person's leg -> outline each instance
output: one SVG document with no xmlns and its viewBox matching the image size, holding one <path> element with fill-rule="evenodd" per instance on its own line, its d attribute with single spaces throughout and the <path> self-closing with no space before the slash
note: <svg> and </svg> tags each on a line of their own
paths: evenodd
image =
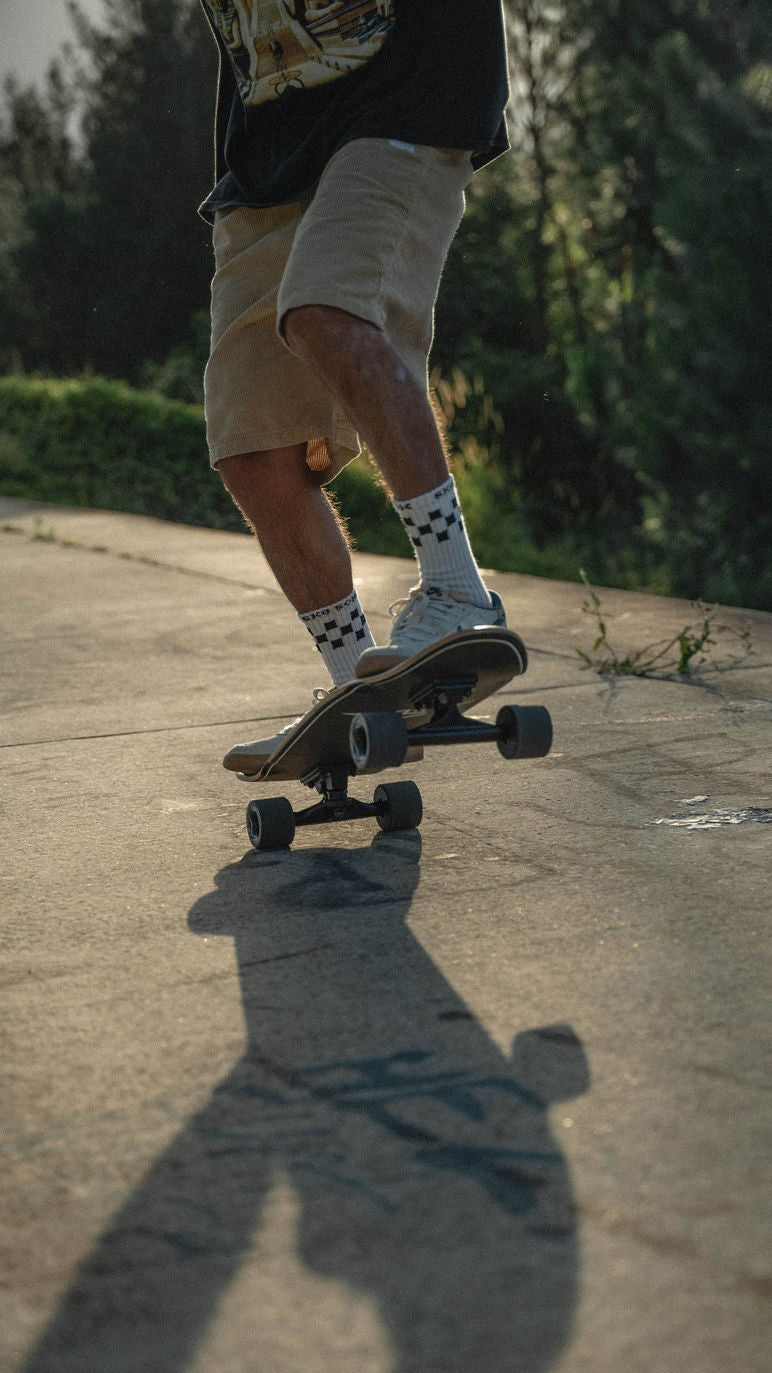
<svg viewBox="0 0 772 1373">
<path fill-rule="evenodd" d="M 373 324 L 335 307 L 313 305 L 289 310 L 284 321 L 284 335 L 290 349 L 321 377 L 373 454 L 392 498 L 405 501 L 440 486 L 449 476 L 445 448 L 427 393 L 403 362 L 387 335 Z"/>
<path fill-rule="evenodd" d="M 289 310 L 284 320 L 284 334 L 289 347 L 320 375 L 367 444 L 379 468 L 415 552 L 420 572 L 419 594 L 433 593 L 430 620 L 442 629 L 442 616 L 451 613 L 448 631 L 462 627 L 466 611 L 457 611 L 456 599 L 472 608 L 471 624 L 479 618 L 475 611 L 494 612 L 499 623 L 499 610 L 483 582 L 469 542 L 454 483 L 448 468 L 443 438 L 426 390 L 406 367 L 387 335 L 369 322 L 334 307 L 310 306 Z M 417 641 L 408 647 L 420 646 L 423 630 Z"/>
<path fill-rule="evenodd" d="M 463 189 L 472 172 L 467 154 L 393 145 L 381 140 L 362 140 L 336 153 L 298 230 L 278 296 L 278 329 L 293 354 L 319 377 L 368 446 L 414 548 L 419 567 L 419 584 L 409 617 L 422 620 L 421 636 L 437 637 L 469 624 L 502 622 L 501 607 L 485 588 L 471 549 L 428 390 L 427 357 L 432 339 L 434 302 L 447 251 L 464 208 Z M 406 656 L 401 646 L 392 656 Z"/>
<path fill-rule="evenodd" d="M 337 602 L 349 595 L 353 588 L 350 551 L 341 523 L 324 490 L 306 465 L 304 443 L 286 448 L 241 454 L 224 459 L 217 465 L 224 484 L 255 534 L 262 550 L 282 590 L 299 614 Z"/>
<path fill-rule="evenodd" d="M 350 550 L 344 528 L 317 477 L 306 466 L 306 444 L 238 455 L 222 460 L 218 466 L 224 483 L 252 529 L 279 584 L 313 637 L 335 687 L 353 678 L 357 661 L 362 652 L 374 643 L 353 586 Z"/>
<path fill-rule="evenodd" d="M 358 653 L 373 642 L 352 584 L 350 555 L 344 529 L 321 485 L 322 471 L 327 478 L 359 451 L 358 437 L 321 380 L 287 349 L 276 333 L 276 297 L 304 205 L 263 210 L 242 208 L 217 216 L 214 230 L 215 276 L 212 285 L 212 346 L 205 377 L 205 402 L 210 460 L 253 530 L 280 585 L 312 635 L 335 686 L 352 678 Z"/>
</svg>

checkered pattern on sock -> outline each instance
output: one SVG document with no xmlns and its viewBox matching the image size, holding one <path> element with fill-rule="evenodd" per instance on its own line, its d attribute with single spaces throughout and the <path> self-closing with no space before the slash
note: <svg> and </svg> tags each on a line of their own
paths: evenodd
<svg viewBox="0 0 772 1373">
<path fill-rule="evenodd" d="M 459 502 L 454 480 L 451 476 L 443 485 L 433 491 L 406 501 L 392 501 L 414 547 L 419 566 L 422 586 L 440 586 L 481 607 L 489 608 L 491 603 L 489 594 L 483 583 L 470 545 Z"/>
<path fill-rule="evenodd" d="M 301 614 L 300 618 L 310 631 L 335 687 L 353 679 L 356 661 L 363 650 L 374 643 L 357 595 L 355 591 L 338 603 Z"/>
<path fill-rule="evenodd" d="M 414 502 L 399 503 L 401 517 L 412 543 L 417 550 L 423 548 L 425 543 L 434 539 L 439 543 L 450 541 L 452 529 L 461 524 L 461 514 L 455 492 L 446 488 L 439 488 L 440 500 L 426 511 L 422 523 L 420 514 L 413 511 Z M 430 494 L 435 497 L 438 492 Z"/>
</svg>

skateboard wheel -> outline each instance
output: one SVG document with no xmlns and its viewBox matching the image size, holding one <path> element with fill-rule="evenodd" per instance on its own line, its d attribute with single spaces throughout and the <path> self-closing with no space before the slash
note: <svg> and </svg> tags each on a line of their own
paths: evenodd
<svg viewBox="0 0 772 1373">
<path fill-rule="evenodd" d="M 549 713 L 544 707 L 536 706 L 519 707 L 505 706 L 498 713 L 496 723 L 501 735 L 496 744 L 502 756 L 508 759 L 536 758 L 546 756 L 551 749 L 553 738 L 552 721 Z"/>
<path fill-rule="evenodd" d="M 247 832 L 251 843 L 255 849 L 263 851 L 287 847 L 291 845 L 295 835 L 295 818 L 291 804 L 284 797 L 250 801 L 246 815 Z"/>
<path fill-rule="evenodd" d="M 349 744 L 351 759 L 359 773 L 373 773 L 389 767 L 399 767 L 404 761 L 408 744 L 407 729 L 401 717 L 395 713 L 382 712 L 356 715 L 352 720 L 349 736 Z"/>
<path fill-rule="evenodd" d="M 376 788 L 373 799 L 374 803 L 379 809 L 376 819 L 381 831 L 390 832 L 416 828 L 420 825 L 423 814 L 422 799 L 419 789 L 413 781 L 400 782 L 380 785 Z"/>
</svg>

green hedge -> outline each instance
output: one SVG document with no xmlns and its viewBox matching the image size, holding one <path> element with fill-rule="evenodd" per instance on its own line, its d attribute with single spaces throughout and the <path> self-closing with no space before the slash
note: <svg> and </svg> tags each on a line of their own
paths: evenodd
<svg viewBox="0 0 772 1373">
<path fill-rule="evenodd" d="M 228 497 L 208 468 L 201 409 L 100 378 L 81 380 L 49 380 L 11 376 L 0 379 L 0 494 L 55 503 L 118 510 L 197 524 L 221 526 L 230 513 Z"/>
<path fill-rule="evenodd" d="M 208 461 L 202 408 L 103 378 L 68 380 L 13 376 L 0 377 L 0 495 L 57 504 L 149 515 L 176 522 L 230 530 L 244 529 L 244 522 Z M 574 580 L 582 563 L 575 550 L 554 544 L 539 550 L 522 534 L 515 493 L 501 474 L 480 464 L 460 464 L 456 476 L 474 549 L 482 566 Z M 410 549 L 398 519 L 364 459 L 341 471 L 331 488 L 356 545 L 362 551 L 409 557 Z"/>
<path fill-rule="evenodd" d="M 80 507 L 107 509 L 154 516 L 177 522 L 223 529 L 243 529 L 242 519 L 215 473 L 209 467 L 202 408 L 151 392 L 135 390 L 122 383 L 99 378 L 65 380 L 7 376 L 0 379 L 0 495 Z M 363 461 L 349 466 L 335 481 L 335 491 L 356 544 L 364 550 L 404 555 L 409 551 L 397 519 Z"/>
</svg>

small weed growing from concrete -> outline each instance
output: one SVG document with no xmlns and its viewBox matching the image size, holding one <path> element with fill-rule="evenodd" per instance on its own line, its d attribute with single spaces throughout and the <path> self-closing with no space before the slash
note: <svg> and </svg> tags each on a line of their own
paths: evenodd
<svg viewBox="0 0 772 1373">
<path fill-rule="evenodd" d="M 78 540 L 68 536 L 60 536 L 52 526 L 45 526 L 41 517 L 37 517 L 34 523 L 34 531 L 31 536 L 33 540 L 54 543 L 63 547 L 78 548 L 82 546 Z"/>
<path fill-rule="evenodd" d="M 698 620 L 687 625 L 671 639 L 659 641 L 621 656 L 609 639 L 605 613 L 599 596 L 587 579 L 585 572 L 581 570 L 580 575 L 588 594 L 582 605 L 582 610 L 596 621 L 597 634 L 589 652 L 577 648 L 576 652 L 585 664 L 602 675 L 647 677 L 653 675 L 668 675 L 674 671 L 681 676 L 689 676 L 693 667 L 705 662 L 711 649 L 715 647 L 720 634 L 731 634 L 741 641 L 744 653 L 751 653 L 750 632 L 715 622 L 719 606 L 695 602 Z"/>
<path fill-rule="evenodd" d="M 35 540 L 45 542 L 57 542 L 57 536 L 53 527 L 45 526 L 42 517 L 37 517 L 34 522 L 34 532 L 32 536 Z"/>
</svg>

